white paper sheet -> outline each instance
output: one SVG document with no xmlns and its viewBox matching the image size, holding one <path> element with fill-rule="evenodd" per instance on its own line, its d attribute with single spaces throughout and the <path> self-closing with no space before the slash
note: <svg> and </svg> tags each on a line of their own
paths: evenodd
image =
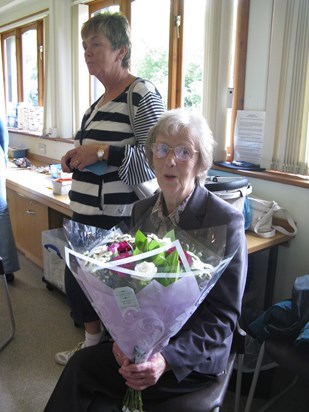
<svg viewBox="0 0 309 412">
<path fill-rule="evenodd" d="M 234 160 L 239 161 L 252 163 L 258 165 L 261 163 L 264 135 L 265 111 L 253 111 L 241 110 L 238 111 L 235 125 L 234 142 Z"/>
</svg>

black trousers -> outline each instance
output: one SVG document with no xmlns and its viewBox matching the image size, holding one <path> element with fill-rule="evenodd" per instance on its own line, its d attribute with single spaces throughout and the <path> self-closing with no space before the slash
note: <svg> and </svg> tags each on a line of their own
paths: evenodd
<svg viewBox="0 0 309 412">
<path fill-rule="evenodd" d="M 66 366 L 43 412 L 122 412 L 122 404 L 127 388 L 124 380 L 118 371 L 119 367 L 112 352 L 112 343 L 101 343 L 101 344 L 83 349 L 75 353 Z M 182 394 L 195 391 L 207 385 L 207 381 L 220 378 L 193 372 L 181 382 L 177 382 L 173 372 L 169 371 L 162 375 L 157 384 L 144 390 L 142 393 L 144 408 L 147 412 L 166 412 L 159 408 L 160 401 Z"/>
<path fill-rule="evenodd" d="M 72 317 L 76 323 L 82 325 L 85 323 L 99 320 L 99 317 L 73 275 L 68 267 L 66 265 L 65 272 L 65 287 L 67 296 L 71 310 Z M 106 216 L 94 216 L 82 215 L 74 213 L 71 219 L 80 223 L 106 229 L 110 229 L 123 221 L 128 227 L 130 223 L 130 218 L 121 218 Z"/>
</svg>

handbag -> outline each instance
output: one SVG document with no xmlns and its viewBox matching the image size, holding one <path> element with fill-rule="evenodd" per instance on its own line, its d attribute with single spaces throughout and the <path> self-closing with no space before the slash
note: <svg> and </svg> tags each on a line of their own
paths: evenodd
<svg viewBox="0 0 309 412">
<path fill-rule="evenodd" d="M 160 189 L 156 178 L 131 186 L 137 196 L 141 200 L 149 197 L 157 193 Z M 141 79 L 136 79 L 130 86 L 128 90 L 127 98 L 127 102 L 130 122 L 132 130 L 135 136 L 134 123 L 134 112 L 132 94 L 135 86 Z"/>
<path fill-rule="evenodd" d="M 261 199 L 252 196 L 248 197 L 251 214 L 251 221 L 250 225 L 249 230 L 255 233 L 260 237 L 269 238 L 275 236 L 276 229 L 279 232 L 291 237 L 296 235 L 297 231 L 297 227 L 295 222 L 291 214 L 285 209 L 280 206 L 274 201 L 270 201 Z M 286 228 L 280 225 L 276 225 L 273 223 L 273 219 L 276 214 L 280 214 L 280 218 L 287 222 L 290 227 L 292 231 L 287 230 Z"/>
</svg>

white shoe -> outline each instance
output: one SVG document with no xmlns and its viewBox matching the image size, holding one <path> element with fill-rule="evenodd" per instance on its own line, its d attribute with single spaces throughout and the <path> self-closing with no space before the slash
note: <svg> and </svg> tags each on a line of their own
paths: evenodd
<svg viewBox="0 0 309 412">
<path fill-rule="evenodd" d="M 76 352 L 79 350 L 84 348 L 85 346 L 85 341 L 78 343 L 75 348 L 72 349 L 72 350 L 60 352 L 55 355 L 55 359 L 56 363 L 57 363 L 64 366 L 65 365 L 66 365 L 69 360 L 74 354 Z"/>
</svg>

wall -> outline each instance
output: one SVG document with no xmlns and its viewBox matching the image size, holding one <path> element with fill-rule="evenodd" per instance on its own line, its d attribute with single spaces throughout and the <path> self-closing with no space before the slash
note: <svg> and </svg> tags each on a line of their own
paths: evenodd
<svg viewBox="0 0 309 412">
<path fill-rule="evenodd" d="M 60 160 L 63 155 L 69 150 L 73 148 L 72 141 L 64 142 L 55 141 L 48 139 L 41 138 L 22 135 L 10 132 L 10 145 L 13 147 L 26 147 L 30 153 L 36 155 L 45 156 L 52 159 Z M 45 144 L 45 153 L 42 153 L 40 149 Z"/>
<path fill-rule="evenodd" d="M 309 238 L 309 227 L 308 212 L 309 204 L 308 189 L 257 179 L 249 179 L 253 187 L 253 194 L 258 197 L 269 200 L 275 200 L 281 206 L 287 209 L 292 214 L 298 225 L 298 234 L 290 242 L 289 246 L 279 248 L 275 295 L 274 299 L 278 300 L 283 298 L 290 297 L 291 291 L 295 278 L 299 275 L 309 273 L 309 256 L 306 245 Z M 244 108 L 248 110 L 265 110 L 266 102 L 266 85 L 268 81 L 267 72 L 269 63 L 268 58 L 269 44 L 271 28 L 271 21 L 273 2 L 268 0 L 250 0 L 250 12 L 248 45 Z M 261 260 L 265 260 L 267 256 L 261 256 Z"/>
<path fill-rule="evenodd" d="M 255 179 L 250 179 L 254 189 L 255 196 L 270 200 L 276 200 L 279 205 L 287 209 L 293 216 L 297 223 L 298 229 L 298 233 L 290 242 L 289 247 L 279 247 L 276 285 L 275 290 L 275 300 L 292 296 L 291 292 L 294 280 L 297 276 L 309 273 L 309 258 L 308 249 L 309 229 L 308 210 L 309 206 L 308 189 Z"/>
<path fill-rule="evenodd" d="M 282 207 L 286 209 L 290 212 L 297 223 L 298 231 L 297 235 L 291 239 L 288 245 L 279 247 L 278 258 L 277 271 L 274 300 L 276 301 L 290 297 L 293 284 L 296 277 L 302 275 L 309 273 L 309 255 L 308 251 L 309 227 L 308 211 L 309 207 L 308 189 L 284 184 L 267 181 L 255 178 L 250 178 L 249 182 L 252 186 L 253 190 L 252 195 L 267 200 L 274 200 Z M 267 253 L 256 254 L 254 273 L 257 278 L 262 275 L 266 267 L 267 257 Z M 237 175 L 210 170 L 210 174 L 214 175 L 233 176 Z M 263 278 L 260 282 L 263 283 Z"/>
</svg>

